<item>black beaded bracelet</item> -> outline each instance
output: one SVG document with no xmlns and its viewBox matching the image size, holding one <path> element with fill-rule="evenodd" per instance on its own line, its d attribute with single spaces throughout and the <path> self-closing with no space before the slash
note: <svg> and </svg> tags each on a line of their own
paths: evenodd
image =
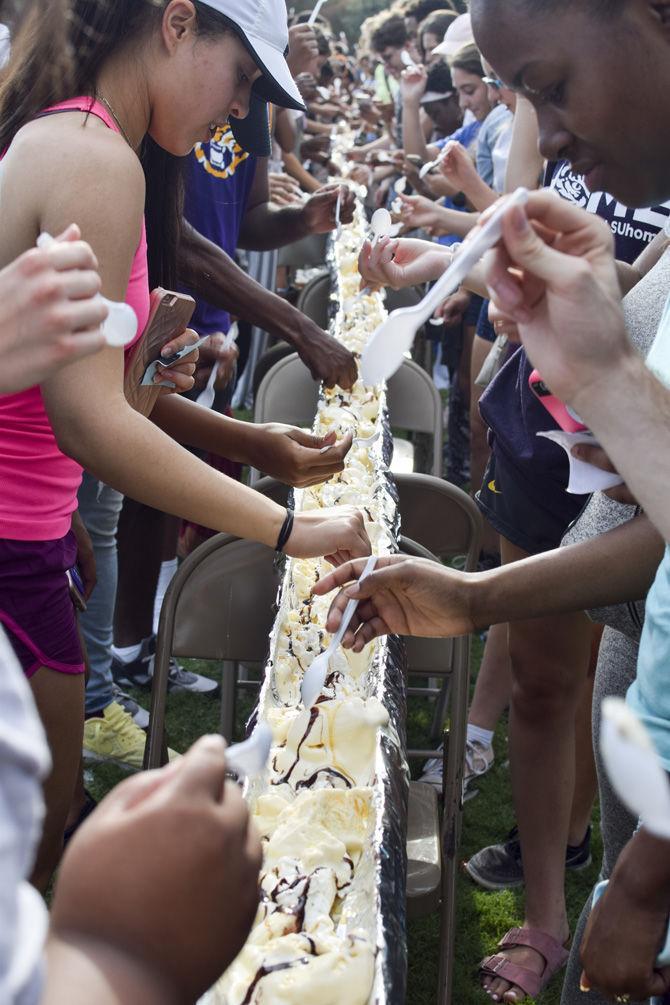
<svg viewBox="0 0 670 1005">
<path fill-rule="evenodd" d="M 286 511 L 286 516 L 279 534 L 275 550 L 278 552 L 282 552 L 292 532 L 294 521 L 294 511 L 288 507 Z"/>
</svg>

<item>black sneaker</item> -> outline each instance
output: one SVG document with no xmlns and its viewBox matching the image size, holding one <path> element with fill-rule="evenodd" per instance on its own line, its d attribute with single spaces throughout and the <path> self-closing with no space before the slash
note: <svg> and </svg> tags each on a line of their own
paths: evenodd
<svg viewBox="0 0 670 1005">
<path fill-rule="evenodd" d="M 151 643 L 145 641 L 138 658 L 125 664 L 114 656 L 112 660 L 112 673 L 115 683 L 123 687 L 135 687 L 150 691 L 153 677 L 154 661 Z M 219 694 L 219 686 L 216 681 L 208 677 L 185 670 L 175 659 L 171 657 L 168 682 L 169 693 L 184 691 L 215 697 Z"/>
<path fill-rule="evenodd" d="M 498 890 L 518 887 L 524 885 L 524 877 L 518 827 L 513 827 L 504 843 L 484 847 L 463 864 L 465 870 L 478 885 L 489 890 Z M 567 869 L 578 871 L 585 869 L 591 864 L 591 828 L 589 827 L 582 843 L 577 846 L 567 846 L 565 864 Z"/>
</svg>

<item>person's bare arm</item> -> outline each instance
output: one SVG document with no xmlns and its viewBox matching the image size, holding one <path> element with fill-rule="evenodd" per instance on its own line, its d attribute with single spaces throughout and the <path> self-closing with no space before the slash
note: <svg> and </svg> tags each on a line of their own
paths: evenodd
<svg viewBox="0 0 670 1005">
<path fill-rule="evenodd" d="M 45 406 L 60 448 L 97 477 L 140 502 L 209 527 L 275 546 L 286 512 L 270 500 L 228 478 L 197 459 L 129 405 L 123 392 L 124 359 L 122 350 L 107 347 L 96 355 L 79 361 L 49 378 L 41 387 Z M 111 145 L 108 137 L 86 139 L 86 126 L 78 136 L 75 130 L 67 152 L 68 185 L 51 186 L 48 171 L 59 174 L 62 166 L 58 156 L 50 157 L 51 152 L 65 149 L 60 135 L 48 142 L 49 131 L 45 129 L 44 151 L 48 169 L 41 164 L 35 190 L 30 183 L 25 189 L 34 196 L 37 228 L 58 234 L 63 229 L 62 221 L 77 218 L 84 238 L 88 238 L 98 259 L 103 293 L 112 300 L 123 301 L 139 236 L 144 205 L 144 177 L 139 163 L 123 143 Z M 289 539 L 288 550 L 305 548 L 315 555 L 321 546 L 313 550 L 317 528 L 307 525 L 300 514 Z M 350 530 L 330 525 L 336 537 L 351 540 Z"/>
<path fill-rule="evenodd" d="M 316 191 L 321 187 L 321 183 L 304 168 L 296 155 L 292 152 L 283 152 L 283 162 L 286 173 L 298 181 L 302 189 L 308 193 L 312 193 Z"/>
<path fill-rule="evenodd" d="M 351 386 L 356 378 L 355 360 L 350 353 L 304 314 L 282 298 L 267 290 L 254 280 L 217 246 L 186 224 L 184 228 L 180 253 L 180 279 L 196 295 L 214 306 L 240 317 L 293 346 L 315 379 L 323 380 L 329 386 L 336 384 L 346 388 Z"/>
<path fill-rule="evenodd" d="M 632 265 L 616 260 L 617 272 L 623 297 L 655 266 L 667 249 L 670 243 L 670 239 L 663 231 L 659 231 L 651 242 L 644 249 Z"/>
<path fill-rule="evenodd" d="M 539 132 L 536 113 L 531 103 L 519 94 L 514 118 L 512 138 L 506 171 L 505 188 L 506 193 L 514 192 L 518 187 L 525 187 L 531 191 L 540 187 L 544 161 L 539 151 Z"/>
<path fill-rule="evenodd" d="M 427 144 L 422 127 L 421 116 L 421 99 L 426 89 L 427 76 L 424 67 L 414 67 L 403 72 L 401 80 L 401 93 L 403 112 L 402 135 L 405 154 L 419 156 L 425 162 L 435 159 L 439 151 L 437 146 Z"/>
</svg>

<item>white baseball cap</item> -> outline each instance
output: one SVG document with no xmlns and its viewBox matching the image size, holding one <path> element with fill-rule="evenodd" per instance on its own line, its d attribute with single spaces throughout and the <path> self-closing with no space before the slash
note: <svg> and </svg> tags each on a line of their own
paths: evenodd
<svg viewBox="0 0 670 1005">
<path fill-rule="evenodd" d="M 253 85 L 249 114 L 245 119 L 230 118 L 230 124 L 236 139 L 244 150 L 266 157 L 270 151 L 266 103 L 270 102 L 279 106 L 304 111 L 305 105 L 286 61 L 289 43 L 287 11 L 284 0 L 200 0 L 203 4 L 219 12 L 238 36 L 263 74 Z"/>
<path fill-rule="evenodd" d="M 449 59 L 466 46 L 475 42 L 469 13 L 466 13 L 454 19 L 449 26 L 446 32 L 442 43 L 432 50 L 432 54 L 437 54 Z"/>
</svg>

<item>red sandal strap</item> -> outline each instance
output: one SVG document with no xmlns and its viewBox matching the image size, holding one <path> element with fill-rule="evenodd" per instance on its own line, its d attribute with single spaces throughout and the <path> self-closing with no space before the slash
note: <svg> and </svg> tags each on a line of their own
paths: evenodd
<svg viewBox="0 0 670 1005">
<path fill-rule="evenodd" d="M 564 946 L 551 936 L 537 929 L 531 928 L 511 928 L 503 937 L 498 944 L 498 948 L 512 948 L 518 946 L 528 947 L 542 955 L 548 968 L 555 972 L 566 963 L 569 953 Z"/>
<path fill-rule="evenodd" d="M 486 957 L 480 964 L 480 972 L 506 981 L 515 986 L 520 987 L 526 996 L 534 998 L 542 991 L 545 985 L 543 981 L 544 975 L 539 975 L 528 969 L 517 964 L 500 954 Z"/>
</svg>

